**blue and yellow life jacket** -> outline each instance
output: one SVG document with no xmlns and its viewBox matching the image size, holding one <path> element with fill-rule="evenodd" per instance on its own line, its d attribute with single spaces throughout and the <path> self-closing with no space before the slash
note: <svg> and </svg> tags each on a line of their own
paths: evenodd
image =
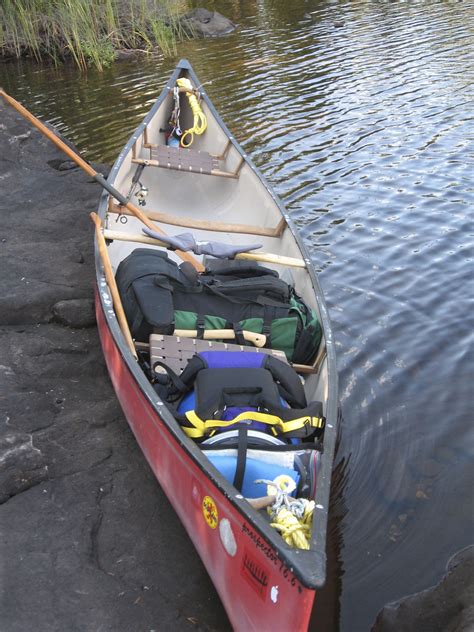
<svg viewBox="0 0 474 632">
<path fill-rule="evenodd" d="M 210 351 L 196 354 L 190 361 L 180 377 L 181 390 L 188 389 L 176 409 L 178 419 L 186 435 L 197 440 L 204 439 L 224 430 L 239 428 L 244 428 L 268 432 L 275 436 L 304 439 L 320 435 L 324 427 L 321 402 L 307 403 L 303 387 L 299 377 L 292 367 L 270 355 L 251 351 L 246 352 Z"/>
</svg>

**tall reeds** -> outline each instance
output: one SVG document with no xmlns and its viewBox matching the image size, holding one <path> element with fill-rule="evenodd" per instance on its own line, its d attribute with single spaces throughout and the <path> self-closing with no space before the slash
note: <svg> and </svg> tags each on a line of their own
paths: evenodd
<svg viewBox="0 0 474 632">
<path fill-rule="evenodd" d="M 85 70 L 89 65 L 101 70 L 112 62 L 117 49 L 138 49 L 149 50 L 159 47 L 165 55 L 176 54 L 176 41 L 187 36 L 180 26 L 179 15 L 187 10 L 187 0 L 0 0 L 0 55 L 19 57 L 26 54 L 38 60 L 50 59 L 57 63 L 71 56 L 78 66 Z"/>
</svg>

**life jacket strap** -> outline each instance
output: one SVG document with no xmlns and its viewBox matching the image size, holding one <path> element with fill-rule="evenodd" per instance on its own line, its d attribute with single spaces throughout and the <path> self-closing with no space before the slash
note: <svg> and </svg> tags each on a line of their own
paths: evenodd
<svg viewBox="0 0 474 632">
<path fill-rule="evenodd" d="M 285 434 L 304 429 L 322 429 L 324 425 L 324 418 L 309 415 L 305 415 L 291 420 L 284 420 L 277 415 L 256 411 L 249 411 L 241 413 L 231 420 L 226 421 L 219 419 L 212 419 L 204 420 L 199 417 L 194 410 L 185 412 L 185 416 L 191 427 L 183 426 L 184 432 L 190 437 L 195 439 L 204 437 L 215 428 L 227 428 L 240 422 L 249 421 L 254 421 L 263 423 L 271 426 L 274 434 Z"/>
</svg>

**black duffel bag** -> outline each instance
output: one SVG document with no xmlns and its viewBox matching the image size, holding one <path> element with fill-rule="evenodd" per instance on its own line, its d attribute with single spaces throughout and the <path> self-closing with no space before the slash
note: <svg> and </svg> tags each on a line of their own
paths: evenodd
<svg viewBox="0 0 474 632">
<path fill-rule="evenodd" d="M 310 363 L 316 354 L 321 338 L 321 327 L 315 314 L 295 292 L 293 288 L 279 278 L 278 273 L 255 262 L 213 259 L 208 262 L 205 272 L 198 274 L 188 262 L 178 265 L 168 257 L 166 251 L 138 248 L 119 264 L 116 275 L 116 280 L 132 335 L 136 340 L 147 342 L 151 333 L 172 334 L 175 329 L 197 330 L 200 337 L 205 330 L 233 328 L 236 332 L 236 342 L 244 344 L 243 338 L 238 335 L 241 330 L 263 333 L 268 337 L 266 346 L 284 351 L 290 361 L 303 364 Z"/>
</svg>

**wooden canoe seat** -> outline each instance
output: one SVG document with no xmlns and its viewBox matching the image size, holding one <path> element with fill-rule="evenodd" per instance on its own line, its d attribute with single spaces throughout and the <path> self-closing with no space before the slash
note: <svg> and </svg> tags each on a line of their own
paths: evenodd
<svg viewBox="0 0 474 632">
<path fill-rule="evenodd" d="M 183 148 L 166 146 L 166 144 L 151 148 L 150 155 L 151 159 L 157 161 L 159 166 L 171 169 L 190 171 L 208 174 L 211 174 L 213 170 L 218 168 L 219 164 L 218 160 L 206 152 Z"/>
<path fill-rule="evenodd" d="M 199 352 L 212 350 L 247 351 L 269 354 L 287 363 L 286 355 L 282 351 L 235 344 L 231 344 L 214 341 L 186 338 L 170 335 L 152 334 L 150 337 L 150 357 L 151 367 L 157 361 L 163 362 L 175 371 L 179 375 L 193 355 Z"/>
<path fill-rule="evenodd" d="M 219 157 L 211 155 L 210 153 L 192 149 L 162 145 L 148 145 L 150 156 L 149 160 L 140 158 L 132 157 L 132 163 L 141 164 L 186 172 L 232 178 L 238 178 L 241 164 L 235 172 L 230 172 L 219 169 Z"/>
</svg>

